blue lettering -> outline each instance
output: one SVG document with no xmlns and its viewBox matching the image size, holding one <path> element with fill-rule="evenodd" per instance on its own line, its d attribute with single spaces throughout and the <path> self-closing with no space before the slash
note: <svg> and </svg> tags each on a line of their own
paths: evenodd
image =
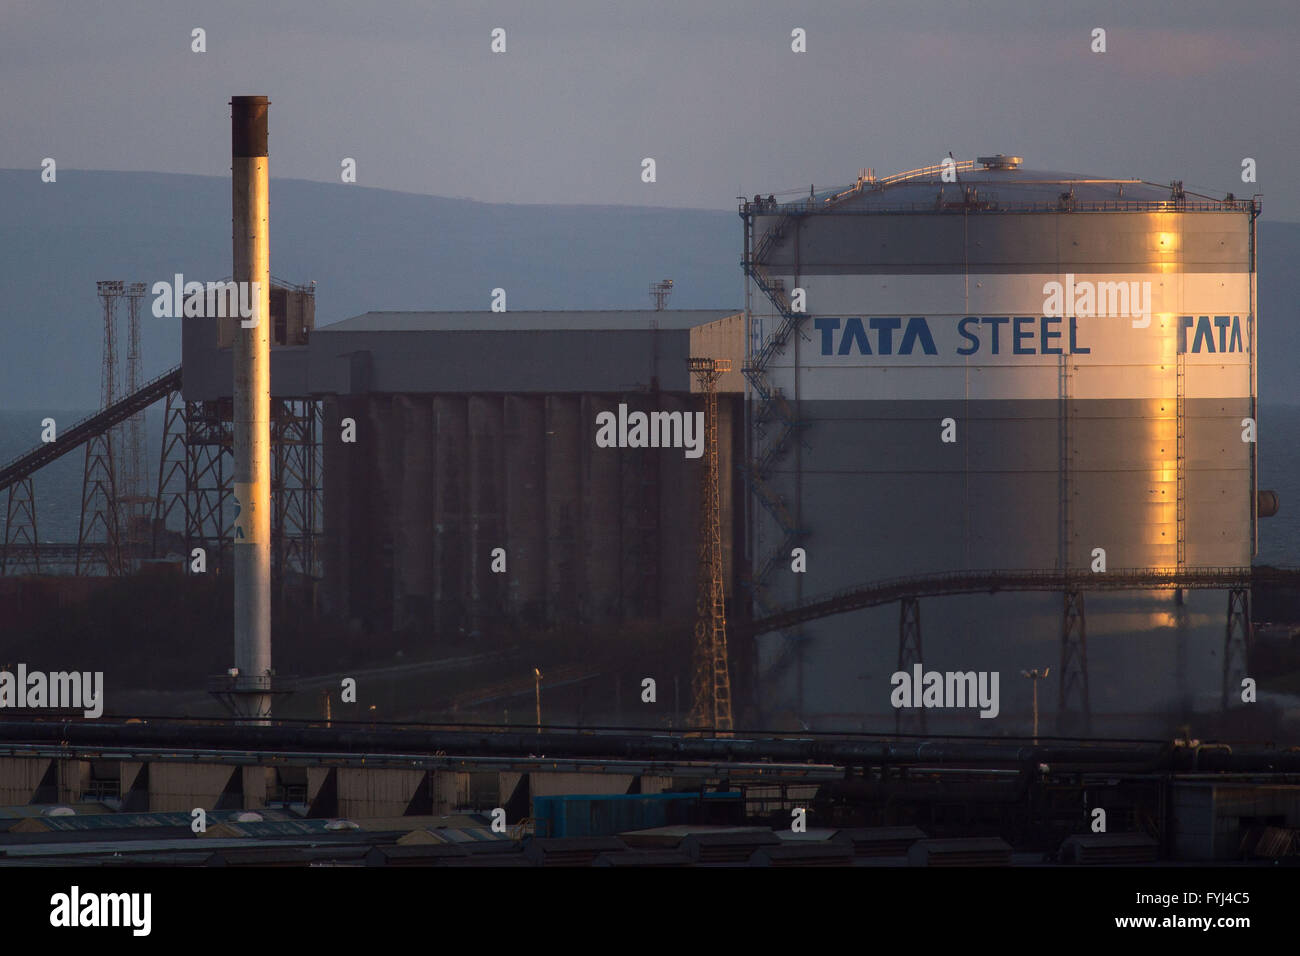
<svg viewBox="0 0 1300 956">
<path fill-rule="evenodd" d="M 1201 344 L 1203 340 L 1208 346 L 1207 351 L 1211 353 L 1215 352 L 1214 343 L 1210 325 L 1210 321 L 1208 316 L 1200 316 L 1197 320 L 1196 331 L 1192 347 L 1192 352 L 1197 353 L 1201 352 Z"/>
<path fill-rule="evenodd" d="M 999 329 L 1000 325 L 1005 324 L 1009 322 L 1009 317 L 983 317 L 981 323 L 991 326 L 993 330 L 991 342 L 991 354 L 995 355 L 1000 354 Z"/>
<path fill-rule="evenodd" d="M 1214 324 L 1219 330 L 1219 335 L 1218 339 L 1220 352 L 1224 352 L 1228 351 L 1227 338 L 1227 333 L 1230 320 L 1229 316 L 1214 316 Z"/>
<path fill-rule="evenodd" d="M 844 334 L 841 339 L 837 354 L 842 356 L 850 354 L 851 343 L 857 341 L 859 350 L 859 354 L 868 355 L 872 354 L 861 318 L 848 318 L 844 327 Z"/>
<path fill-rule="evenodd" d="M 1193 320 L 1192 316 L 1181 316 L 1179 320 L 1179 329 L 1178 352 L 1182 354 L 1187 352 L 1187 333 L 1191 328 Z"/>
<path fill-rule="evenodd" d="M 833 331 L 840 327 L 840 318 L 815 318 L 814 327 L 821 332 L 821 355 L 831 355 L 833 348 Z"/>
<path fill-rule="evenodd" d="M 979 321 L 978 317 L 966 317 L 959 321 L 958 326 L 958 330 L 961 336 L 970 342 L 970 346 L 962 346 L 957 349 L 957 355 L 971 355 L 978 351 L 980 343 L 977 335 L 967 330 L 967 326 L 971 323 L 978 325 Z"/>
<path fill-rule="evenodd" d="M 923 317 L 911 317 L 905 330 L 899 354 L 904 355 L 911 354 L 914 341 L 919 337 L 923 350 L 926 355 L 937 355 L 937 351 L 926 321 Z"/>
<path fill-rule="evenodd" d="M 1069 349 L 1071 354 L 1090 354 L 1090 348 L 1082 347 L 1078 345 L 1076 340 L 1077 332 L 1077 317 L 1071 317 L 1069 327 Z"/>
<path fill-rule="evenodd" d="M 926 316 L 908 317 L 896 353 L 894 333 L 904 325 L 900 317 L 849 318 L 823 317 L 814 319 L 814 327 L 820 334 L 821 355 L 912 355 L 919 344 L 924 355 L 937 355 L 938 351 Z M 961 340 L 955 351 L 960 357 L 981 353 L 980 324 L 991 329 L 990 355 L 1001 355 L 1001 325 L 1011 325 L 1012 355 L 1091 354 L 1092 349 L 1079 343 L 1078 317 L 1069 317 L 1068 332 L 1061 328 L 1064 316 L 966 316 L 959 320 L 956 327 Z M 1213 326 L 1219 329 L 1217 351 L 1238 351 L 1242 349 L 1239 316 L 1215 316 Z M 1210 317 L 1202 316 L 1197 324 L 1190 352 L 1216 351 Z M 1183 316 L 1179 318 L 1179 353 L 1186 352 L 1194 317 Z M 873 353 L 869 329 L 875 332 L 876 349 Z M 837 346 L 835 332 L 842 329 Z"/>
<path fill-rule="evenodd" d="M 1026 339 L 1032 339 L 1034 333 L 1032 329 L 1025 329 L 1024 326 L 1034 321 L 1034 317 L 1016 317 L 1014 321 L 1014 332 L 1013 355 L 1035 354 L 1033 347 L 1021 348 L 1021 342 Z"/>
<path fill-rule="evenodd" d="M 1055 339 L 1059 340 L 1061 336 L 1061 331 L 1049 331 L 1049 325 L 1059 325 L 1060 317 L 1041 317 L 1040 329 L 1041 337 L 1041 350 L 1043 354 L 1062 354 L 1062 349 L 1059 345 L 1053 348 L 1048 344 L 1050 340 Z"/>
<path fill-rule="evenodd" d="M 1229 351 L 1234 351 L 1238 352 L 1242 351 L 1242 344 L 1239 320 L 1239 316 L 1232 316 L 1232 333 L 1229 345 Z"/>
<path fill-rule="evenodd" d="M 878 331 L 878 355 L 892 355 L 892 331 L 899 328 L 901 324 L 900 318 L 893 317 L 873 318 L 868 321 L 871 328 Z"/>
</svg>

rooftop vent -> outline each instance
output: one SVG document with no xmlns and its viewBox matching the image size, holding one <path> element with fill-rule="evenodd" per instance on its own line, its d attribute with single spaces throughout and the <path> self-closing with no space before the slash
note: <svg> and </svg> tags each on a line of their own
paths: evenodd
<svg viewBox="0 0 1300 956">
<path fill-rule="evenodd" d="M 993 156 L 978 157 L 977 161 L 987 169 L 1018 169 L 1023 164 L 1023 158 L 1019 156 L 1008 156 L 1000 153 Z"/>
</svg>

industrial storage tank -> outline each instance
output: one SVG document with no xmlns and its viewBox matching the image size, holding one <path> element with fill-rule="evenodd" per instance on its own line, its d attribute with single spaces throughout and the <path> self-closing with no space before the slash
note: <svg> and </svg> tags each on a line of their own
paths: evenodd
<svg viewBox="0 0 1300 956">
<path fill-rule="evenodd" d="M 1249 568 L 1255 548 L 1255 200 L 1201 196 L 1172 184 L 1028 170 L 1019 157 L 998 155 L 879 178 L 865 169 L 852 186 L 790 198 L 758 196 L 740 206 L 745 228 L 751 552 L 755 618 L 870 582 L 901 578 L 900 600 L 820 618 L 759 636 L 757 686 L 765 717 L 822 729 L 957 731 L 986 734 L 1031 732 L 1035 686 L 1042 731 L 1130 735 L 1170 731 L 1237 698 L 1227 690 L 1240 682 L 1241 593 L 1224 588 L 1094 590 L 1089 575 Z M 896 690 L 916 662 L 927 672 L 997 675 L 1000 699 L 994 707 L 955 706 L 951 692 L 932 708 Z M 945 590 L 934 579 L 1009 569 L 1079 577 L 1080 588 Z"/>
</svg>

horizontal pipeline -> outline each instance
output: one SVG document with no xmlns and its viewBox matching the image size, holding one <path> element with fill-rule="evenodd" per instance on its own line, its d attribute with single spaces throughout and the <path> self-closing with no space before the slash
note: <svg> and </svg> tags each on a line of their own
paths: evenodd
<svg viewBox="0 0 1300 956">
<path fill-rule="evenodd" d="M 1257 744 L 1195 748 L 1168 744 L 1033 744 L 974 740 L 934 742 L 779 736 L 712 738 L 633 733 L 513 732 L 333 728 L 306 726 L 245 726 L 227 724 L 111 723 L 100 721 L 1 721 L 0 742 L 12 747 L 27 744 L 83 750 L 183 748 L 241 752 L 459 755 L 673 761 L 815 763 L 846 767 L 890 765 L 1029 767 L 1039 764 L 1121 768 L 1144 772 L 1245 772 L 1300 773 L 1300 748 L 1282 750 Z"/>
</svg>

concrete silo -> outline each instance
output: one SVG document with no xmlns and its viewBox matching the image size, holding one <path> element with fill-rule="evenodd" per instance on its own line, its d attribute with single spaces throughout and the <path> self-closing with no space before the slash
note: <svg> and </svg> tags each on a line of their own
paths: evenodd
<svg viewBox="0 0 1300 956">
<path fill-rule="evenodd" d="M 1187 570 L 1249 567 L 1255 548 L 1255 443 L 1243 439 L 1244 419 L 1255 419 L 1255 201 L 1204 197 L 1167 184 L 1026 170 L 1018 157 L 998 155 L 878 179 L 865 170 L 853 186 L 782 201 L 760 196 L 744 203 L 751 478 L 749 504 L 756 615 L 875 580 L 1010 569 L 1094 575 L 1102 551 L 1107 569 Z M 1087 697 L 1079 683 L 1078 612 L 1062 589 L 937 596 L 829 616 L 760 637 L 760 694 L 767 717 L 799 718 L 816 728 L 894 729 L 900 711 L 891 702 L 891 680 L 922 605 L 925 670 L 1000 673 L 1000 716 L 988 721 L 969 708 L 925 709 L 929 730 L 1004 733 L 1028 731 L 1032 686 L 1021 670 L 1053 667 L 1039 694 L 1045 728 L 1122 735 L 1163 731 L 1221 704 L 1229 589 L 1086 589 Z M 806 572 L 797 570 L 796 547 L 806 553 Z"/>
</svg>

